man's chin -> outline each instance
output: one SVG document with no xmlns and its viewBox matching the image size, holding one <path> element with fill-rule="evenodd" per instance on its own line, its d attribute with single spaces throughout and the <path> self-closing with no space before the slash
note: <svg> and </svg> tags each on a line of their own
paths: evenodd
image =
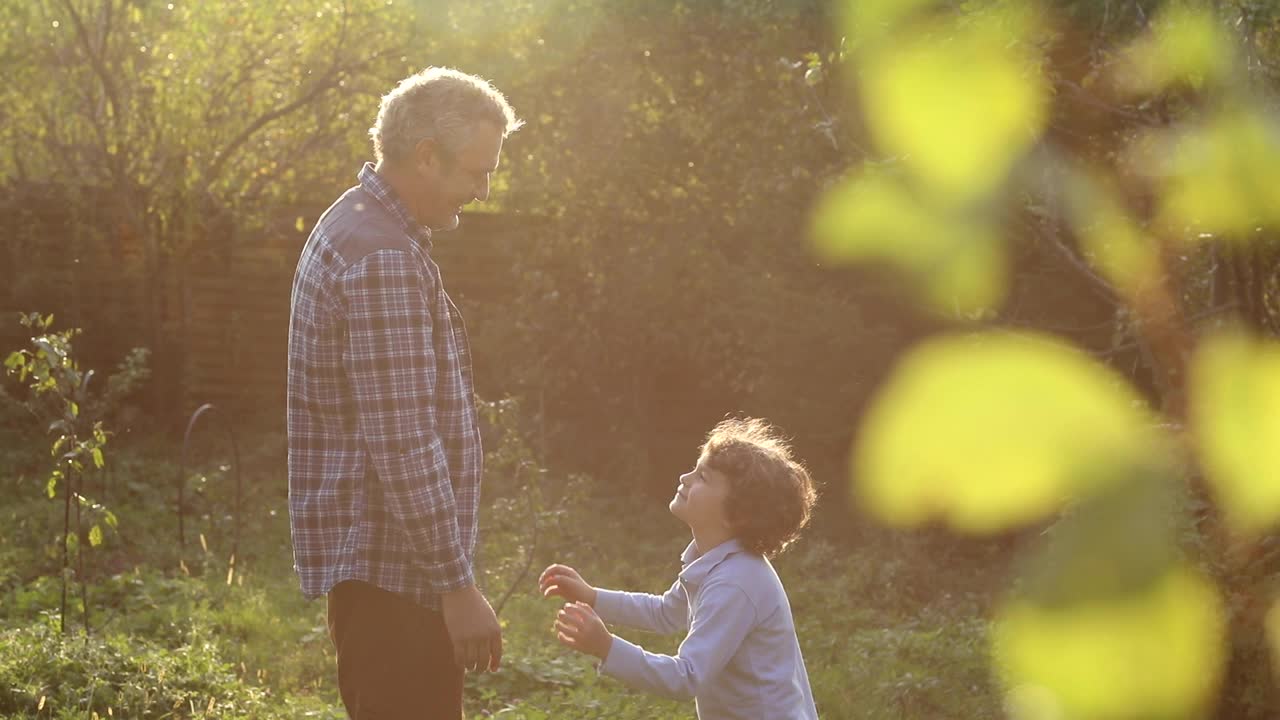
<svg viewBox="0 0 1280 720">
<path fill-rule="evenodd" d="M 441 222 L 432 224 L 431 228 L 433 232 L 446 232 L 456 230 L 459 226 L 460 222 L 460 218 L 458 214 L 453 214 L 447 219 Z"/>
</svg>

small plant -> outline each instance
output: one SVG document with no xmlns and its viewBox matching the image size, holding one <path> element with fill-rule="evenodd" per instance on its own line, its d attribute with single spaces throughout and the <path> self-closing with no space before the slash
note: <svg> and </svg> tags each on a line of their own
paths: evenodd
<svg viewBox="0 0 1280 720">
<path fill-rule="evenodd" d="M 112 406 L 138 386 L 149 375 L 146 366 L 147 350 L 139 348 L 132 351 L 117 373 L 108 379 L 106 390 L 97 398 L 90 396 L 90 383 L 94 376 L 94 370 L 82 371 L 74 356 L 73 340 L 81 331 L 77 328 L 53 331 L 53 315 L 29 313 L 21 316 L 21 323 L 32 332 L 31 348 L 10 352 L 4 363 L 7 373 L 29 388 L 31 397 L 24 405 L 53 438 L 50 451 L 56 462 L 44 486 L 47 496 L 53 500 L 61 486 L 64 494 L 63 577 L 61 628 L 65 633 L 67 577 L 69 573 L 71 549 L 76 549 L 77 566 L 76 575 L 81 582 L 85 631 L 89 628 L 87 590 L 83 569 L 83 541 L 94 547 L 103 544 L 106 530 L 117 528 L 117 518 L 108 508 L 82 494 L 80 481 L 87 466 L 102 469 L 105 465 L 104 449 L 110 435 L 100 418 Z M 72 505 L 75 509 L 75 534 L 70 533 Z M 86 520 L 89 527 L 87 532 L 82 531 Z"/>
</svg>

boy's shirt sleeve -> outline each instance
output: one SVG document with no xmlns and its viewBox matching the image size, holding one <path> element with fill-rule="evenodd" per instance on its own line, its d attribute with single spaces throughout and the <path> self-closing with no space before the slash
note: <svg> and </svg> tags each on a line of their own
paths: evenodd
<svg viewBox="0 0 1280 720">
<path fill-rule="evenodd" d="M 698 602 L 698 611 L 687 636 L 674 657 L 650 652 L 615 635 L 610 651 L 598 670 L 637 689 L 672 698 L 685 699 L 696 697 L 704 687 L 718 677 L 757 622 L 756 609 L 743 589 L 731 583 L 715 583 L 703 589 Z"/>
<path fill-rule="evenodd" d="M 598 589 L 595 607 L 596 612 L 605 622 L 663 634 L 672 634 L 688 630 L 688 606 L 685 592 L 678 579 L 664 595 Z"/>
</svg>

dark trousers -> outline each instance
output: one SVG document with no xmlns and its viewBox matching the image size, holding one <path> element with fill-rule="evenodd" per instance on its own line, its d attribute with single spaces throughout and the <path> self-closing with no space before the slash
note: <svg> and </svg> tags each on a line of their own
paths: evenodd
<svg viewBox="0 0 1280 720">
<path fill-rule="evenodd" d="M 328 593 L 328 628 L 337 653 L 339 690 L 351 720 L 462 720 L 463 670 L 455 664 L 450 640 L 441 613 L 422 607 L 403 597 L 364 582 L 344 580 Z"/>
</svg>

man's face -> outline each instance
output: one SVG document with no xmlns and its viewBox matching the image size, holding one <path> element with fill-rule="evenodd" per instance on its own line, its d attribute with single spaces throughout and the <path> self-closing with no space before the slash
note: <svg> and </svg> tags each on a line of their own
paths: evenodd
<svg viewBox="0 0 1280 720">
<path fill-rule="evenodd" d="M 422 177 L 421 193 L 417 203 L 420 222 L 434 230 L 446 231 L 455 229 L 459 223 L 459 214 L 464 206 L 474 200 L 484 201 L 488 198 L 490 174 L 497 169 L 503 141 L 502 132 L 494 123 L 480 122 L 474 126 L 467 142 L 454 154 L 447 153 L 437 146 L 431 148 L 420 170 Z"/>
</svg>

